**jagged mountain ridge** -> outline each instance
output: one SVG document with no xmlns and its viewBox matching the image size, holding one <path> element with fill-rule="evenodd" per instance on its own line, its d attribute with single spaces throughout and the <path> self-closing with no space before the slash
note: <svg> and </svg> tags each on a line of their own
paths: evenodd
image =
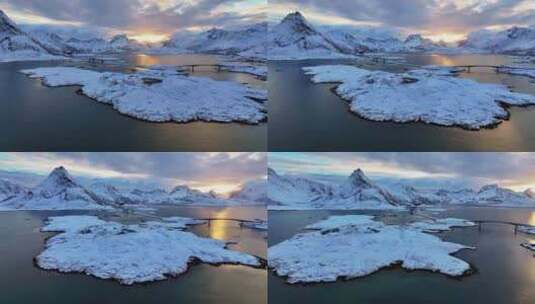
<svg viewBox="0 0 535 304">
<path fill-rule="evenodd" d="M 107 209 L 116 208 L 126 205 L 158 205 L 162 204 L 183 205 L 198 205 L 202 206 L 215 205 L 233 205 L 240 204 L 240 201 L 222 198 L 212 192 L 207 193 L 192 189 L 185 185 L 180 185 L 169 191 L 162 189 L 141 189 L 123 190 L 103 182 L 98 182 L 85 186 L 77 182 L 64 167 L 57 167 L 43 181 L 36 186 L 29 189 L 8 181 L 0 180 L 0 209 L 19 210 L 56 210 L 79 209 Z"/>
<path fill-rule="evenodd" d="M 385 34 L 374 36 L 377 31 L 370 31 L 366 35 L 366 31 L 354 29 L 336 29 L 320 30 L 309 23 L 301 13 L 297 12 L 288 15 L 278 24 L 273 27 L 268 35 L 269 45 L 269 58 L 284 58 L 284 57 L 297 59 L 302 58 L 351 56 L 369 52 L 425 52 L 447 48 L 444 44 L 435 43 L 429 39 L 424 38 L 418 34 L 411 35 L 404 41 L 394 36 L 385 35 Z"/>
<path fill-rule="evenodd" d="M 10 181 L 6 179 L 0 179 L 0 202 L 13 197 L 25 194 L 28 190 L 29 189 L 25 187 L 16 183 Z"/>
<path fill-rule="evenodd" d="M 514 27 L 501 31 L 480 30 L 469 34 L 469 35 L 465 41 L 460 42 L 459 46 L 465 48 L 486 51 L 493 53 L 530 54 L 535 56 L 535 28 L 529 27 L 522 27 L 514 26 Z"/>
<path fill-rule="evenodd" d="M 266 22 L 263 22 L 239 29 L 229 30 L 217 28 L 213 28 L 207 31 L 199 33 L 181 32 L 174 34 L 171 39 L 163 43 L 164 49 L 172 49 L 176 51 L 202 53 L 211 53 L 223 55 L 237 55 L 266 58 L 267 47 L 266 42 L 266 38 L 268 26 Z"/>
<path fill-rule="evenodd" d="M 298 55 L 299 52 L 306 53 L 330 55 L 339 54 L 351 54 L 348 49 L 338 45 L 308 22 L 301 13 L 297 12 L 288 15 L 278 24 L 271 29 L 268 36 L 269 42 L 269 53 L 270 57 L 288 54 Z"/>
<path fill-rule="evenodd" d="M 45 46 L 22 30 L 0 9 L 0 53 L 27 53 L 37 55 L 50 55 L 54 53 Z"/>
<path fill-rule="evenodd" d="M 19 195 L 14 196 L 0 203 L 0 207 L 17 209 L 38 210 L 45 210 L 50 209 L 54 210 L 75 209 L 110 209 L 111 207 L 102 202 L 92 193 L 79 184 L 72 178 L 64 167 L 58 167 L 53 170 L 46 179 L 36 186 Z"/>
<path fill-rule="evenodd" d="M 476 191 L 469 189 L 454 190 L 450 189 L 419 189 L 405 184 L 385 185 L 380 185 L 367 178 L 363 171 L 359 169 L 353 172 L 345 182 L 337 185 L 329 185 L 303 177 L 287 176 L 280 176 L 274 170 L 270 169 L 269 174 L 269 199 L 276 205 L 303 208 L 349 209 L 392 208 L 403 206 L 434 205 L 443 205 L 447 204 L 456 205 L 528 206 L 535 207 L 535 199 L 533 199 L 533 191 L 517 192 L 495 185 L 487 185 Z"/>
<path fill-rule="evenodd" d="M 242 185 L 240 190 L 231 193 L 229 198 L 236 200 L 250 202 L 257 202 L 264 203 L 268 202 L 267 184 L 267 180 L 259 180 L 255 181 L 251 181 L 246 183 Z"/>
</svg>

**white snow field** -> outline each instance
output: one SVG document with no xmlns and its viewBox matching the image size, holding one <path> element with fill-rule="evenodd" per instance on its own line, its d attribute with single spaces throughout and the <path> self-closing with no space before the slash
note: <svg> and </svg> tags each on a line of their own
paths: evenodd
<svg viewBox="0 0 535 304">
<path fill-rule="evenodd" d="M 114 222 L 107 222 L 92 216 L 63 216 L 49 218 L 42 231 L 62 232 L 48 239 L 44 251 L 37 256 L 35 260 L 38 266 L 44 269 L 62 272 L 76 272 L 88 274 L 103 279 L 113 279 L 127 285 L 150 281 L 163 280 L 170 276 L 176 276 L 187 271 L 190 264 L 197 262 L 212 264 L 240 264 L 255 267 L 261 267 L 262 263 L 255 257 L 251 255 L 226 249 L 227 244 L 222 241 L 199 237 L 190 232 L 182 231 L 187 225 L 199 224 L 203 221 L 186 218 L 175 217 L 166 219 L 162 222 L 151 222 L 133 225 L 125 225 Z"/>
<path fill-rule="evenodd" d="M 518 226 L 518 231 L 528 234 L 535 235 L 535 227 L 531 226 Z"/>
<path fill-rule="evenodd" d="M 503 106 L 523 106 L 535 104 L 535 96 L 511 92 L 506 86 L 494 84 L 487 84 L 479 83 L 473 80 L 444 75 L 443 70 L 424 69 L 398 74 L 380 71 L 370 71 L 347 65 L 326 65 L 303 68 L 305 74 L 311 75 L 313 83 L 340 83 L 335 92 L 344 99 L 350 101 L 350 110 L 362 117 L 373 121 L 416 122 L 422 122 L 446 126 L 456 126 L 475 130 L 496 125 L 508 118 L 509 114 Z"/>
<path fill-rule="evenodd" d="M 474 222 L 462 219 L 452 218 L 446 218 L 442 219 L 438 219 L 428 220 L 420 222 L 415 222 L 410 224 L 410 227 L 431 233 L 436 232 L 449 231 L 455 227 L 471 227 L 477 225 Z"/>
<path fill-rule="evenodd" d="M 120 113 L 133 117 L 153 122 L 178 122 L 183 123 L 193 121 L 228 122 L 238 122 L 250 124 L 257 124 L 265 120 L 267 116 L 267 111 L 264 103 L 267 98 L 267 91 L 248 87 L 239 83 L 224 81 L 218 81 L 207 78 L 186 76 L 176 70 L 154 69 L 142 70 L 132 74 L 115 73 L 107 72 L 102 73 L 78 68 L 66 67 L 54 67 L 25 70 L 20 71 L 32 78 L 42 78 L 44 84 L 52 87 L 77 85 L 81 86 L 83 94 L 102 103 L 110 104 Z"/>
<path fill-rule="evenodd" d="M 288 240 L 268 248 L 268 265 L 275 271 L 277 275 L 286 277 L 289 283 L 333 282 L 339 279 L 350 279 L 368 275 L 386 267 L 397 265 L 409 270 L 426 270 L 442 273 L 451 276 L 461 276 L 470 273 L 471 268 L 468 263 L 451 255 L 463 249 L 472 248 L 463 245 L 443 241 L 439 238 L 412 227 L 393 225 L 386 225 L 365 215 L 352 215 L 348 216 L 333 216 L 325 220 L 307 227 L 307 229 L 317 229 L 317 231 L 300 233 Z"/>
<path fill-rule="evenodd" d="M 262 230 L 267 231 L 268 229 L 268 222 L 263 220 L 257 219 L 251 222 L 244 222 L 239 225 L 242 227 L 244 227 L 256 230 Z"/>
<path fill-rule="evenodd" d="M 263 80 L 267 79 L 268 75 L 268 69 L 266 65 L 255 65 L 239 63 L 226 63 L 222 65 L 222 70 L 235 73 L 240 73 L 249 74 L 255 76 L 259 79 Z"/>
</svg>

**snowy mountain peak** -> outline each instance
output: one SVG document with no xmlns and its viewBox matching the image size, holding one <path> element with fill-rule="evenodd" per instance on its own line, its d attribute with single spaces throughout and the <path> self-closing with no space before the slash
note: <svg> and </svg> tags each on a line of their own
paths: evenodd
<svg viewBox="0 0 535 304">
<path fill-rule="evenodd" d="M 277 25 L 278 29 L 283 31 L 293 33 L 291 32 L 298 33 L 304 35 L 318 35 L 319 33 L 305 18 L 300 12 L 296 12 L 288 15 L 283 19 L 279 25 Z"/>
<path fill-rule="evenodd" d="M 62 166 L 58 167 L 56 167 L 49 175 L 45 181 L 42 183 L 52 183 L 64 185 L 73 184 L 75 185 L 74 179 L 72 178 L 66 168 Z"/>
<path fill-rule="evenodd" d="M 257 180 L 251 181 L 246 183 L 242 185 L 240 189 L 230 194 L 230 198 L 235 199 L 247 201 L 258 202 L 268 202 L 267 184 L 267 180 Z"/>
<path fill-rule="evenodd" d="M 515 26 L 505 30 L 501 31 L 481 30 L 470 33 L 465 41 L 460 42 L 458 46 L 467 48 L 488 51 L 494 53 L 531 54 L 535 54 L 535 28 L 531 27 L 519 27 Z"/>
<path fill-rule="evenodd" d="M 171 190 L 172 195 L 173 193 L 184 192 L 190 192 L 192 191 L 191 188 L 190 188 L 186 185 L 179 185 L 175 187 L 174 187 L 172 191 Z"/>
<path fill-rule="evenodd" d="M 357 169 L 352 173 L 348 179 L 348 183 L 355 187 L 360 188 L 369 188 L 373 186 L 373 184 L 364 173 L 361 169 Z"/>
<path fill-rule="evenodd" d="M 522 37 L 527 35 L 532 31 L 528 28 L 524 28 L 515 26 L 507 30 L 507 34 L 508 38 L 515 39 L 521 38 Z"/>
<path fill-rule="evenodd" d="M 37 190 L 46 196 L 52 196 L 66 189 L 71 188 L 76 188 L 80 187 L 74 180 L 63 166 L 54 169 L 44 181 L 36 187 Z"/>
<path fill-rule="evenodd" d="M 492 191 L 490 190 L 495 191 L 501 189 L 499 186 L 500 185 L 494 184 L 488 184 L 490 185 L 486 185 L 481 188 L 479 192 L 482 193 L 480 192 Z"/>
<path fill-rule="evenodd" d="M 23 34 L 22 30 L 20 30 L 12 20 L 1 10 L 0 11 L 0 34 L 7 35 L 19 35 Z"/>
<path fill-rule="evenodd" d="M 312 27 L 305 18 L 300 12 L 295 12 L 287 15 L 281 22 L 281 24 L 286 25 L 295 26 L 296 28 L 295 29 L 303 28 L 308 29 L 313 29 Z"/>
<path fill-rule="evenodd" d="M 120 34 L 113 37 L 112 38 L 110 41 L 110 43 L 112 46 L 121 48 L 129 46 L 130 42 L 129 38 L 124 34 Z"/>
</svg>

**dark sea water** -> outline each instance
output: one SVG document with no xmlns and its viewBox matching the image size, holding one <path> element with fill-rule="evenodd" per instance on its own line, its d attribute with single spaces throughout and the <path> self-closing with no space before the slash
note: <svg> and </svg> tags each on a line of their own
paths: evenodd
<svg viewBox="0 0 535 304">
<path fill-rule="evenodd" d="M 42 251 L 46 238 L 55 234 L 39 232 L 43 222 L 48 216 L 67 215 L 78 215 L 83 213 L 73 212 L 0 212 L 0 303 L 20 304 L 97 303 L 101 304 L 114 303 L 198 303 L 204 304 L 218 303 L 267 303 L 267 270 L 231 265 L 213 266 L 203 264 L 192 266 L 188 272 L 176 278 L 150 283 L 131 286 L 123 286 L 113 280 L 103 280 L 81 274 L 62 274 L 57 272 L 42 270 L 33 265 L 33 258 Z M 235 223 L 215 221 L 210 225 L 194 226 L 190 230 L 199 235 L 225 240 L 234 240 L 239 243 L 230 247 L 242 251 L 262 257 L 266 257 L 266 245 L 265 232 L 242 228 Z M 169 207 L 158 210 L 157 215 L 163 216 L 234 217 L 245 219 L 266 218 L 265 208 L 256 207 L 244 208 L 177 208 Z M 140 220 L 134 215 L 116 217 L 115 214 L 101 213 L 102 218 L 126 222 Z"/>
<path fill-rule="evenodd" d="M 491 55 L 457 55 L 453 56 L 433 55 L 406 55 L 406 62 L 399 64 L 372 63 L 361 66 L 359 62 L 351 60 L 313 60 L 292 62 L 276 61 L 269 63 L 269 90 L 270 106 L 269 147 L 271 151 L 420 151 L 530 151 L 535 149 L 535 107 L 520 108 L 516 107 L 510 108 L 511 119 L 500 124 L 497 128 L 478 131 L 470 131 L 459 128 L 443 127 L 421 123 L 400 124 L 389 122 L 374 122 L 363 119 L 350 112 L 348 103 L 333 93 L 334 84 L 313 84 L 308 76 L 303 74 L 302 67 L 326 64 L 344 64 L 357 65 L 366 69 L 400 72 L 415 65 L 453 65 L 480 64 L 491 65 L 514 64 L 512 57 Z M 471 78 L 481 82 L 504 84 L 518 92 L 535 94 L 535 80 L 526 77 L 498 74 L 488 69 L 475 69 L 468 73 L 463 73 L 460 77 Z"/>
<path fill-rule="evenodd" d="M 181 65 L 194 63 L 212 64 L 220 60 L 213 56 L 189 55 L 169 55 L 165 56 L 129 55 L 117 64 L 110 62 L 103 66 L 92 66 L 87 64 L 68 62 L 26 62 L 0 63 L 0 127 L 2 131 L 0 138 L 0 149 L 6 151 L 201 151 L 259 151 L 267 149 L 267 124 L 249 125 L 234 123 L 229 124 L 198 122 L 184 124 L 170 123 L 152 123 L 131 118 L 121 114 L 108 105 L 96 102 L 85 96 L 75 94 L 79 87 L 61 87 L 51 88 L 43 86 L 39 79 L 31 79 L 19 72 L 20 70 L 47 66 L 63 66 L 67 65 L 85 67 L 101 70 L 126 71 L 138 66 L 157 64 Z M 216 71 L 210 68 L 201 68 L 193 75 L 210 77 L 219 80 L 237 81 L 259 87 L 266 87 L 265 83 L 251 75 Z"/>
<path fill-rule="evenodd" d="M 459 303 L 482 304 L 528 304 L 535 303 L 535 254 L 520 246 L 521 242 L 527 239 L 535 240 L 535 237 L 519 233 L 515 235 L 512 226 L 485 224 L 480 232 L 477 227 L 458 229 L 437 235 L 445 240 L 476 247 L 476 250 L 464 250 L 454 255 L 472 264 L 477 273 L 458 279 L 453 279 L 441 274 L 422 271 L 409 272 L 402 269 L 381 270 L 369 276 L 353 280 L 326 284 L 292 285 L 286 283 L 283 279 L 270 272 L 268 280 L 270 303 L 348 303 L 371 304 L 380 303 L 413 304 L 426 303 L 441 304 Z M 302 231 L 305 226 L 333 215 L 346 214 L 360 214 L 365 212 L 345 211 L 269 211 L 269 247 L 279 243 Z M 510 221 L 535 225 L 535 209 L 459 208 L 440 213 L 436 217 L 455 217 L 476 220 L 495 220 Z M 403 222 L 412 217 L 406 213 L 376 213 L 389 222 Z"/>
</svg>

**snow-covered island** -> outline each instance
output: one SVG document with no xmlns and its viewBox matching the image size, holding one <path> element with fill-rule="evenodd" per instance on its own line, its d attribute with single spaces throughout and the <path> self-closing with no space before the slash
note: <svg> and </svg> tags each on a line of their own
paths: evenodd
<svg viewBox="0 0 535 304">
<path fill-rule="evenodd" d="M 368 178 L 362 170 L 357 169 L 342 183 L 326 183 L 301 176 L 283 175 L 278 174 L 274 169 L 268 169 L 268 208 L 272 210 L 298 210 L 327 209 L 334 210 L 338 209 L 355 210 L 369 209 L 382 210 L 404 210 L 415 207 L 458 206 L 524 207 L 535 208 L 535 201 L 532 191 L 518 192 L 495 185 L 486 185 L 477 190 L 469 189 L 419 189 L 403 183 L 390 185 L 377 183 Z"/>
<path fill-rule="evenodd" d="M 122 114 L 153 122 L 186 122 L 199 120 L 203 121 L 226 122 L 239 122 L 251 124 L 257 124 L 267 119 L 267 111 L 264 103 L 267 99 L 267 91 L 253 88 L 234 82 L 212 80 L 208 78 L 187 76 L 173 69 L 148 69 L 129 74 L 105 72 L 105 73 L 70 67 L 53 67 L 27 70 L 20 71 L 34 78 L 42 78 L 44 83 L 49 86 L 68 86 L 77 85 L 82 87 L 81 92 L 85 95 L 97 101 L 111 105 Z"/>
<path fill-rule="evenodd" d="M 442 273 L 451 276 L 461 276 L 471 274 L 472 268 L 468 263 L 451 255 L 461 250 L 474 248 L 469 246 L 443 241 L 438 237 L 425 232 L 429 227 L 434 226 L 443 229 L 458 226 L 471 226 L 471 223 L 458 219 L 451 219 L 443 220 L 435 225 L 429 222 L 421 228 L 414 224 L 409 226 L 397 225 L 386 225 L 370 216 L 364 215 L 349 215 L 345 216 L 332 216 L 325 220 L 305 227 L 310 231 L 298 234 L 290 239 L 268 248 L 268 267 L 274 270 L 277 275 L 285 277 L 289 283 L 333 282 L 339 279 L 352 279 L 368 275 L 387 267 L 392 267 L 398 265 L 407 270 L 425 270 Z"/>
<path fill-rule="evenodd" d="M 223 264 L 239 264 L 258 268 L 262 268 L 264 263 L 261 259 L 248 254 L 227 249 L 227 243 L 217 240 L 199 237 L 192 233 L 183 230 L 189 225 L 203 224 L 202 221 L 186 218 L 175 217 L 165 219 L 161 222 L 155 221 L 138 224 L 126 225 L 113 222 L 104 221 L 94 216 L 64 216 L 49 218 L 42 230 L 44 232 L 59 232 L 59 234 L 48 239 L 44 250 L 35 259 L 36 263 L 40 268 L 62 272 L 72 272 L 83 273 L 103 279 L 114 279 L 125 285 L 160 280 L 179 275 L 187 271 L 190 266 L 196 263 L 204 263 L 216 265 Z"/>
<path fill-rule="evenodd" d="M 494 126 L 509 118 L 508 106 L 526 106 L 535 104 L 535 96 L 512 92 L 505 85 L 479 83 L 473 80 L 455 77 L 455 73 L 434 67 L 414 70 L 403 73 L 392 73 L 380 71 L 370 71 L 352 66 L 344 65 L 326 65 L 304 68 L 305 74 L 312 76 L 311 80 L 315 83 L 337 83 L 336 93 L 350 103 L 350 110 L 359 116 L 374 121 L 390 121 L 402 123 L 413 122 L 421 122 L 446 126 L 457 126 L 468 129 L 477 130 L 481 128 Z"/>
<path fill-rule="evenodd" d="M 186 185 L 179 185 L 169 191 L 164 189 L 121 189 L 104 182 L 95 182 L 86 185 L 76 181 L 64 167 L 58 167 L 52 171 L 48 177 L 34 187 L 26 187 L 14 182 L 6 180 L 0 180 L 0 211 L 35 210 L 106 210 L 111 211 L 115 210 L 147 208 L 163 205 L 198 206 L 237 206 L 260 205 L 266 204 L 266 183 L 256 182 L 246 183 L 229 198 L 223 197 L 213 192 L 204 192 L 191 188 Z M 256 193 L 253 197 L 252 193 Z"/>
</svg>

